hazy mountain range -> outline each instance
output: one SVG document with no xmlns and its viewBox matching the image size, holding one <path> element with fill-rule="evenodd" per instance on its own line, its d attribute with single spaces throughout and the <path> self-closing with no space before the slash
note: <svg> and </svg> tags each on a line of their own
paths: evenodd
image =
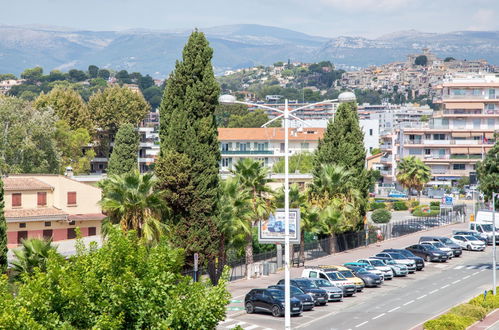
<svg viewBox="0 0 499 330">
<path fill-rule="evenodd" d="M 381 64 L 404 60 L 408 54 L 421 52 L 422 47 L 428 47 L 440 57 L 451 56 L 462 59 L 485 59 L 494 64 L 499 64 L 499 31 L 480 32 L 476 31 L 464 31 L 448 33 L 425 33 L 412 30 L 393 33 L 374 39 L 344 36 L 333 38 L 318 37 L 286 29 L 257 25 L 229 25 L 203 29 L 214 49 L 213 63 L 217 72 L 256 65 L 268 65 L 278 61 L 296 61 L 309 62 L 329 60 L 339 67 L 363 67 L 374 64 Z M 10 26 L 0 25 L 0 73 L 11 73 L 18 74 L 28 67 L 42 66 L 46 72 L 56 68 L 65 71 L 72 68 L 85 69 L 91 64 L 102 67 L 147 73 L 160 78 L 165 78 L 173 68 L 176 60 L 180 58 L 182 50 L 190 31 L 175 32 L 152 30 L 105 31 L 83 31 L 57 27 L 35 26 Z"/>
</svg>

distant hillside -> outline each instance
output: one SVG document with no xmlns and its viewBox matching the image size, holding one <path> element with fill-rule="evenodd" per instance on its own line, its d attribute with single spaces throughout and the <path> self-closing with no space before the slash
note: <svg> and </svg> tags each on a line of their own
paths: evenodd
<svg viewBox="0 0 499 330">
<path fill-rule="evenodd" d="M 456 58 L 469 59 L 483 58 L 494 64 L 499 64 L 499 32 L 473 32 L 469 31 L 440 34 L 422 33 L 415 31 L 402 31 L 374 39 L 354 37 L 323 38 L 281 28 L 257 25 L 230 25 L 203 29 L 215 51 L 213 63 L 217 72 L 257 65 L 268 65 L 278 61 L 288 61 L 316 62 L 324 60 L 333 62 L 337 67 L 358 67 L 404 60 L 407 54 L 419 52 L 424 47 L 428 47 L 437 55 L 441 57 L 452 56 Z M 47 71 L 57 68 L 67 70 L 72 68 L 85 69 L 91 64 L 103 67 L 148 73 L 156 77 L 164 78 L 172 70 L 190 31 L 180 32 L 151 31 L 147 30 L 118 32 L 110 31 L 81 31 L 49 27 L 0 26 L 0 73 L 13 73 L 18 74 L 28 67 L 41 66 Z"/>
</svg>

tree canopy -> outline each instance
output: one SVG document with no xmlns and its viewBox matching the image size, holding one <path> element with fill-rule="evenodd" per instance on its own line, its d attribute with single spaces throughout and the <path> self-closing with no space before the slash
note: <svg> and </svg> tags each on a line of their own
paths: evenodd
<svg viewBox="0 0 499 330">
<path fill-rule="evenodd" d="M 139 140 L 139 136 L 132 124 L 126 123 L 119 128 L 114 141 L 114 146 L 109 161 L 107 171 L 108 175 L 129 173 L 137 169 L 138 165 Z"/>
<path fill-rule="evenodd" d="M 499 134 L 495 134 L 496 142 L 492 148 L 492 149 L 487 152 L 485 159 L 477 164 L 477 174 L 479 185 L 480 190 L 484 193 L 484 197 L 485 201 L 492 201 L 492 193 L 499 192 L 499 144 L 497 141 Z M 495 198 L 498 200 L 496 203 L 499 209 L 499 198 Z"/>
</svg>

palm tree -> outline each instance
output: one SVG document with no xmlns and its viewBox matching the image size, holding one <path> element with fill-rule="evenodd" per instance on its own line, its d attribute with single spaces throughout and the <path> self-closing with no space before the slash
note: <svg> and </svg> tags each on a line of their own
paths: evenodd
<svg viewBox="0 0 499 330">
<path fill-rule="evenodd" d="M 271 201 L 269 197 L 272 191 L 267 184 L 271 181 L 268 178 L 268 169 L 263 166 L 262 162 L 248 158 L 246 158 L 235 164 L 235 170 L 233 171 L 241 189 L 245 189 L 248 190 L 250 197 L 251 211 L 252 213 L 249 222 L 251 228 L 260 220 L 268 216 L 272 208 Z M 250 275 L 249 269 L 253 263 L 253 241 L 251 232 L 246 234 L 246 245 L 245 250 L 247 270 L 247 276 Z"/>
<path fill-rule="evenodd" d="M 36 238 L 29 238 L 31 239 L 22 240 L 22 248 L 13 250 L 16 260 L 12 261 L 13 268 L 18 274 L 27 273 L 31 274 L 35 268 L 39 268 L 42 272 L 46 270 L 46 263 L 51 251 L 57 252 L 57 247 L 53 246 L 51 238 L 48 240 Z"/>
<path fill-rule="evenodd" d="M 418 196 L 420 196 L 425 184 L 429 182 L 431 178 L 431 169 L 421 160 L 413 156 L 409 156 L 401 160 L 398 165 L 396 177 L 400 184 L 401 184 L 409 190 L 414 189 L 418 191 Z"/>
<path fill-rule="evenodd" d="M 100 184 L 103 189 L 103 197 L 100 203 L 104 212 L 107 213 L 106 222 L 111 225 L 118 225 L 124 232 L 132 230 L 136 231 L 138 237 L 144 240 L 147 244 L 158 242 L 161 235 L 165 233 L 167 227 L 160 221 L 168 216 L 168 211 L 161 197 L 161 193 L 154 190 L 156 182 L 152 173 L 147 173 L 142 175 L 137 171 L 132 172 L 119 175 L 113 175 Z"/>
</svg>

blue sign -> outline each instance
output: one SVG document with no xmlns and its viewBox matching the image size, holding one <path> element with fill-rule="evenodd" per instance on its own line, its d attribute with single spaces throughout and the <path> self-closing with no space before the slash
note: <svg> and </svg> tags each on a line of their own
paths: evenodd
<svg viewBox="0 0 499 330">
<path fill-rule="evenodd" d="M 451 206 L 453 205 L 453 198 L 454 197 L 450 196 L 447 195 L 442 198 L 442 202 L 444 205 Z"/>
</svg>

